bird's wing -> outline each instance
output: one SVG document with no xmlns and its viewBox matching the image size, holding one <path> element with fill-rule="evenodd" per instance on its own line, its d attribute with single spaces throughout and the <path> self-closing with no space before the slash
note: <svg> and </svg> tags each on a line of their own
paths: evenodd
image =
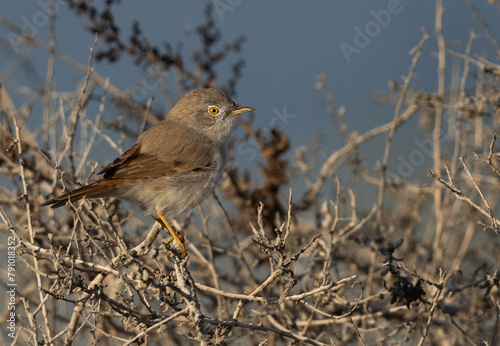
<svg viewBox="0 0 500 346">
<path fill-rule="evenodd" d="M 218 152 L 208 138 L 202 136 L 186 126 L 172 121 L 157 125 L 144 133 L 136 144 L 100 171 L 101 179 L 152 179 L 160 177 L 195 171 L 217 169 Z"/>
</svg>

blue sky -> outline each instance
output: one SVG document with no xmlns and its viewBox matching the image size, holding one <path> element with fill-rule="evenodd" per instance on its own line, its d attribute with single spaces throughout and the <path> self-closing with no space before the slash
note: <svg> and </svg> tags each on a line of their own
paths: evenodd
<svg viewBox="0 0 500 346">
<path fill-rule="evenodd" d="M 411 0 L 371 0 L 322 2 L 218 0 L 213 2 L 216 8 L 215 19 L 226 42 L 242 35 L 246 37 L 242 53 L 232 59 L 243 58 L 246 64 L 237 87 L 236 101 L 243 105 L 255 108 L 256 126 L 268 127 L 271 121 L 276 121 L 276 112 L 289 114 L 288 121 L 283 122 L 283 129 L 292 140 L 293 148 L 308 144 L 314 136 L 321 135 L 324 139 L 320 147 L 327 155 L 342 145 L 337 124 L 326 111 L 324 94 L 315 89 L 315 75 L 324 74 L 337 106 L 345 107 L 344 119 L 352 131 L 363 132 L 392 120 L 395 107 L 375 105 L 372 101 L 373 92 L 388 92 L 388 80 L 401 81 L 401 76 L 406 75 L 411 62 L 410 49 L 418 43 L 422 36 L 421 28 L 425 28 L 430 36 L 423 49 L 412 87 L 433 92 L 437 86 L 437 62 L 433 54 L 437 49 L 434 31 L 435 2 Z M 204 21 L 204 6 L 207 1 L 160 1 L 146 0 L 139 2 L 126 1 L 114 7 L 116 20 L 126 35 L 133 21 L 139 21 L 143 31 L 153 44 L 160 45 L 165 41 L 175 44 L 189 28 L 191 33 L 184 48 L 188 54 L 199 42 L 193 30 Z M 9 31 L 1 26 L 0 35 L 5 39 L 0 56 L 0 77 L 19 107 L 24 101 L 23 97 L 14 95 L 20 86 L 40 88 L 45 77 L 48 55 L 41 49 L 28 50 L 24 68 L 15 67 L 16 54 L 9 46 Z M 85 20 L 77 17 L 59 0 L 56 26 L 57 48 L 86 65 L 94 37 L 84 30 Z M 451 48 L 463 53 L 471 28 L 482 34 L 485 29 L 474 19 L 473 12 L 464 0 L 443 0 L 446 11 L 443 25 L 445 39 Z M 0 3 L 0 13 L 5 18 L 40 38 L 48 40 L 49 25 L 45 20 L 48 0 L 32 1 L 18 0 Z M 94 64 L 96 71 L 122 90 L 139 81 L 144 75 L 140 68 L 132 65 L 128 57 L 115 64 L 103 62 Z M 74 91 L 84 75 L 57 60 L 54 75 L 56 90 Z M 478 0 L 473 2 L 488 23 L 493 36 L 500 37 L 499 6 Z M 362 149 L 370 169 L 383 157 L 384 136 Z M 412 143 L 405 142 L 417 128 L 416 122 L 405 126 L 395 138 L 395 155 Z M 486 38 L 475 41 L 474 50 L 495 62 L 494 52 Z M 150 91 L 154 97 L 153 108 L 167 112 L 167 106 L 159 89 Z M 27 62 L 38 72 L 36 78 L 27 77 L 26 70 Z M 108 161 L 116 155 L 112 150 L 102 158 L 95 152 L 98 161 Z M 255 165 L 242 155 L 238 162 L 243 166 Z M 448 65 L 450 72 L 452 64 L 461 63 L 450 58 Z"/>
</svg>

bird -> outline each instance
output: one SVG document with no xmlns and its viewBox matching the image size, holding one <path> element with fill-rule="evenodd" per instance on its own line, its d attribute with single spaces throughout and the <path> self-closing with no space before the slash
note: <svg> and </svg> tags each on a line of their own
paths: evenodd
<svg viewBox="0 0 500 346">
<path fill-rule="evenodd" d="M 73 191 L 69 191 L 46 201 L 41 205 L 57 208 L 84 198 L 116 197 L 139 205 L 144 212 L 162 225 L 171 235 L 183 257 L 187 256 L 184 241 L 184 235 L 173 228 L 168 220 L 188 213 L 212 194 L 222 178 L 227 158 L 227 143 L 237 115 L 255 110 L 250 107 L 241 107 L 222 92 L 210 88 L 192 90 L 181 98 L 169 112 L 164 119 L 140 135 L 136 144 L 102 169 L 88 184 Z"/>
</svg>

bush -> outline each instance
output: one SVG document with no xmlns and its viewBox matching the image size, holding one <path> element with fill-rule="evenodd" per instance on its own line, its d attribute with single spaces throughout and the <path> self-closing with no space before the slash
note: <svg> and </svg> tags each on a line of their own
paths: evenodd
<svg viewBox="0 0 500 346">
<path fill-rule="evenodd" d="M 177 70 L 178 94 L 196 88 L 216 86 L 234 96 L 244 62 L 238 60 L 231 68 L 232 76 L 224 82 L 217 76 L 223 60 L 241 49 L 243 38 L 224 44 L 208 5 L 205 23 L 196 30 L 202 45 L 194 55 L 195 69 L 187 69 L 182 46 L 159 48 L 150 44 L 136 23 L 128 40 L 123 39 L 112 15 L 112 0 L 101 10 L 84 1 L 68 1 L 77 14 L 87 19 L 89 28 L 106 47 L 93 52 L 85 69 L 73 61 L 68 62 L 85 73 L 83 83 L 72 93 L 54 91 L 49 71 L 43 92 L 29 91 L 27 103 L 18 107 L 11 102 L 6 88 L 1 88 L 2 178 L 0 216 L 8 259 L 2 281 L 6 289 L 4 340 L 25 344 L 71 343 L 156 344 L 282 344 L 295 341 L 314 345 L 360 343 L 498 344 L 499 286 L 497 241 L 500 221 L 496 218 L 500 169 L 495 144 L 500 114 L 500 66 L 476 54 L 470 47 L 478 37 L 472 32 L 464 52 L 452 51 L 444 42 L 440 20 L 436 21 L 439 90 L 432 94 L 410 88 L 416 65 L 430 37 L 425 31 L 412 52 L 413 59 L 403 83 L 390 83 L 391 92 L 398 96 L 393 121 L 360 134 L 350 131 L 342 119 L 344 109 L 336 107 L 325 76 L 318 76 L 317 85 L 344 135 L 345 145 L 315 164 L 315 151 L 299 147 L 291 157 L 289 137 L 279 128 L 254 129 L 252 119 L 238 123 L 246 131 L 241 141 L 254 141 L 260 150 L 261 180 L 229 163 L 221 188 L 224 199 L 212 198 L 210 217 L 200 208 L 199 220 L 177 220 L 188 235 L 188 259 L 183 259 L 167 251 L 162 243 L 168 235 L 156 224 L 147 232 L 150 222 L 118 199 L 88 200 L 54 211 L 40 206 L 50 195 L 84 184 L 99 166 L 88 159 L 89 149 L 98 142 L 106 143 L 121 153 L 124 139 L 157 122 L 162 116 L 154 113 L 147 102 L 137 102 L 92 70 L 93 59 L 115 62 L 127 55 L 147 70 L 144 82 L 165 80 L 168 71 Z M 419 117 L 421 125 L 397 176 L 388 171 L 394 135 L 406 121 Z M 356 204 L 362 193 L 343 183 L 337 173 L 340 169 L 378 190 L 378 200 L 368 211 Z M 386 139 L 377 173 L 367 169 L 359 147 L 380 136 Z M 445 85 L 446 58 L 452 56 L 462 60 L 459 90 L 452 90 Z M 404 178 L 405 169 L 413 169 L 430 161 L 429 179 L 414 182 Z M 43 105 L 44 119 L 37 129 L 26 124 L 36 103 Z M 104 123 L 101 117 L 107 104 L 122 110 L 121 116 Z M 294 182 L 305 182 L 307 193 L 297 197 L 289 187 Z M 52 59 L 60 53 L 37 39 L 27 44 L 45 47 Z M 436 19 L 444 15 L 438 0 Z M 488 37 L 500 55 L 494 36 Z M 22 36 L 21 28 L 8 27 Z M 431 139 L 420 139 L 429 130 Z"/>
</svg>

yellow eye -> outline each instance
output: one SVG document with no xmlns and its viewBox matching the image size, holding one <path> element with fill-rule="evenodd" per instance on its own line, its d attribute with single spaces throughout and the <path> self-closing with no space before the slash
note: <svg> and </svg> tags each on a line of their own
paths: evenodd
<svg viewBox="0 0 500 346">
<path fill-rule="evenodd" d="M 219 114 L 220 112 L 219 108 L 214 106 L 210 106 L 208 110 L 210 114 L 215 115 Z"/>
</svg>

